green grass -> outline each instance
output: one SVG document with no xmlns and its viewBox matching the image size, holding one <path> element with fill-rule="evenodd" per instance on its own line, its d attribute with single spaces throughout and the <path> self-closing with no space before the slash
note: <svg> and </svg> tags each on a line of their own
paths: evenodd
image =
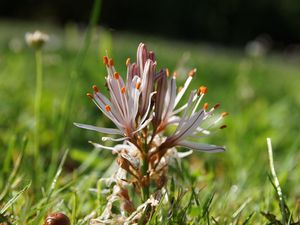
<svg viewBox="0 0 300 225">
<path fill-rule="evenodd" d="M 260 212 L 273 213 L 279 221 L 282 217 L 276 193 L 268 177 L 270 173 L 267 148 L 266 137 L 271 137 L 276 170 L 287 205 L 293 214 L 295 221 L 300 213 L 299 205 L 300 155 L 299 151 L 300 109 L 300 65 L 282 55 L 274 53 L 258 58 L 252 58 L 246 55 L 242 49 L 232 49 L 220 48 L 198 43 L 187 43 L 147 36 L 124 33 L 110 32 L 103 29 L 94 30 L 89 48 L 83 58 L 80 70 L 76 71 L 78 52 L 85 41 L 83 33 L 73 23 L 63 29 L 45 24 L 32 24 L 4 21 L 0 24 L 0 147 L 0 221 L 9 221 L 13 224 L 41 224 L 45 216 L 50 212 L 63 211 L 69 216 L 73 224 L 87 224 L 89 217 L 94 217 L 100 213 L 103 208 L 104 197 L 96 191 L 98 179 L 109 174 L 108 170 L 114 157 L 110 152 L 93 150 L 88 140 L 100 141 L 100 134 L 79 129 L 73 126 L 73 122 L 111 126 L 109 122 L 85 96 L 93 84 L 97 84 L 99 88 L 105 92 L 104 81 L 105 71 L 100 58 L 108 50 L 121 74 L 125 75 L 125 59 L 130 56 L 135 61 L 136 49 L 139 42 L 143 41 L 155 52 L 158 60 L 158 67 L 168 67 L 172 71 L 179 66 L 178 82 L 183 82 L 185 71 L 191 68 L 197 68 L 196 80 L 192 85 L 193 89 L 203 84 L 209 88 L 206 101 L 212 105 L 220 101 L 222 110 L 227 111 L 231 114 L 226 120 L 227 128 L 204 142 L 227 146 L 227 152 L 215 154 L 194 153 L 192 157 L 182 161 L 181 170 L 175 165 L 169 169 L 169 203 L 160 205 L 150 224 L 160 223 L 161 218 L 171 224 L 268 224 L 268 220 Z M 40 115 L 40 144 L 39 159 L 43 169 L 37 172 L 34 168 L 34 119 L 35 67 L 33 50 L 25 46 L 24 33 L 38 28 L 50 34 L 50 41 L 45 47 L 43 54 L 44 81 Z M 73 79 L 75 71 L 77 78 Z"/>
</svg>

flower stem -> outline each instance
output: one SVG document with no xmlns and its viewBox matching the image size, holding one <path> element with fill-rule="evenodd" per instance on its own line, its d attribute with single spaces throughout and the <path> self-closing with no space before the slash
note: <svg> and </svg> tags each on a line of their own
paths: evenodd
<svg viewBox="0 0 300 225">
<path fill-rule="evenodd" d="M 147 142 L 147 133 L 145 130 L 145 136 L 143 144 L 144 156 L 142 168 L 143 179 L 145 179 L 143 183 L 144 183 L 142 190 L 142 199 L 144 203 L 149 197 L 149 182 L 148 165 L 149 165 L 148 158 L 148 147 L 149 149 Z"/>
<path fill-rule="evenodd" d="M 36 174 L 40 168 L 41 163 L 39 158 L 40 134 L 39 130 L 40 128 L 40 109 L 42 93 L 43 74 L 42 67 L 42 53 L 41 49 L 37 49 L 35 52 L 36 70 L 36 83 L 35 102 L 35 106 L 34 110 L 35 116 L 34 139 L 34 154 L 33 154 L 36 170 Z"/>
<path fill-rule="evenodd" d="M 142 171 L 143 177 L 144 177 L 146 182 L 145 182 L 143 187 L 142 190 L 142 199 L 144 203 L 149 197 L 149 188 L 148 179 L 149 181 L 148 176 L 149 178 L 148 171 L 148 157 L 146 156 L 143 161 Z"/>
</svg>

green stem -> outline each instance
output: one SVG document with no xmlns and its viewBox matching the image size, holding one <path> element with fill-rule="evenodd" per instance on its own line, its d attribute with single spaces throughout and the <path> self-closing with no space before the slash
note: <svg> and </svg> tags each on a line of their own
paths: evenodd
<svg viewBox="0 0 300 225">
<path fill-rule="evenodd" d="M 42 53 L 41 49 L 37 49 L 35 52 L 36 68 L 36 84 L 35 103 L 35 107 L 34 111 L 35 115 L 34 139 L 34 150 L 33 154 L 35 165 L 37 175 L 40 168 L 41 163 L 39 157 L 40 135 L 40 110 L 41 104 L 43 76 L 42 65 Z"/>
<path fill-rule="evenodd" d="M 146 177 L 147 181 L 149 176 L 148 171 L 148 157 L 145 157 L 143 161 L 142 172 L 143 176 Z M 147 200 L 149 197 L 149 186 L 147 183 L 142 189 L 142 198 L 143 202 Z"/>
<path fill-rule="evenodd" d="M 151 184 L 148 184 L 149 180 L 148 167 L 149 164 L 148 159 L 148 147 L 149 149 L 147 142 L 147 135 L 146 133 L 144 140 L 143 146 L 144 156 L 142 168 L 142 171 L 143 177 L 146 177 L 146 180 L 147 182 L 144 187 L 143 185 L 142 192 L 142 197 L 143 202 L 147 200 L 149 197 L 149 185 Z"/>
</svg>

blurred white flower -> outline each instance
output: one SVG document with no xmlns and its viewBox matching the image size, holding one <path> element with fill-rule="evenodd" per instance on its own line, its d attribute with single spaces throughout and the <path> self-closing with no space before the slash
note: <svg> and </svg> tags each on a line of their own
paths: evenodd
<svg viewBox="0 0 300 225">
<path fill-rule="evenodd" d="M 39 31 L 35 31 L 34 33 L 26 33 L 25 36 L 26 43 L 31 47 L 38 49 L 42 47 L 49 39 L 49 36 L 46 34 Z"/>
</svg>

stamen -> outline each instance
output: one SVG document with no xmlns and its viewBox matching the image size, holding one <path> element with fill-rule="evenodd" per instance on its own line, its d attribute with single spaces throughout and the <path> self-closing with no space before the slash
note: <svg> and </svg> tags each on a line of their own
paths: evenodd
<svg viewBox="0 0 300 225">
<path fill-rule="evenodd" d="M 124 85 L 121 89 L 121 93 L 124 94 L 126 91 L 126 89 Z"/>
<path fill-rule="evenodd" d="M 179 92 L 181 91 L 183 87 L 181 85 L 178 89 L 178 93 Z"/>
<path fill-rule="evenodd" d="M 224 129 L 227 128 L 227 125 L 224 125 L 220 126 L 220 129 Z"/>
<path fill-rule="evenodd" d="M 220 104 L 218 103 L 213 107 L 215 109 L 219 108 Z"/>
<path fill-rule="evenodd" d="M 141 83 L 142 82 L 137 82 L 136 85 L 136 89 L 140 89 Z"/>
<path fill-rule="evenodd" d="M 195 67 L 194 69 L 190 70 L 188 74 L 188 76 L 194 77 L 193 76 L 197 73 L 195 72 L 197 71 Z"/>
<path fill-rule="evenodd" d="M 119 78 L 119 73 L 118 72 L 114 72 L 114 77 L 117 81 Z"/>
<path fill-rule="evenodd" d="M 114 66 L 114 62 L 112 58 L 110 59 L 109 60 L 109 66 L 112 66 L 110 67 Z"/>
<path fill-rule="evenodd" d="M 127 68 L 130 64 L 130 58 L 127 58 L 126 63 Z"/>
<path fill-rule="evenodd" d="M 104 65 L 108 65 L 108 57 L 107 56 L 103 56 L 103 63 Z"/>
<path fill-rule="evenodd" d="M 228 115 L 230 114 L 227 112 L 223 112 L 221 115 L 223 118 Z"/>
<path fill-rule="evenodd" d="M 92 86 L 92 87 L 95 92 L 98 93 L 99 91 L 98 87 L 95 85 Z"/>
<path fill-rule="evenodd" d="M 197 93 L 198 97 L 200 94 L 206 94 L 207 92 L 207 87 L 203 86 L 200 86 Z"/>
<path fill-rule="evenodd" d="M 169 69 L 167 67 L 165 71 L 166 71 L 166 76 L 169 77 L 170 73 L 169 74 Z"/>
<path fill-rule="evenodd" d="M 208 103 L 204 103 L 203 108 L 203 109 L 207 110 L 209 106 Z"/>
<path fill-rule="evenodd" d="M 106 111 L 109 112 L 111 111 L 111 109 L 109 105 L 106 105 L 105 108 Z"/>
<path fill-rule="evenodd" d="M 91 99 L 94 99 L 93 95 L 90 93 L 85 94 Z"/>
</svg>

